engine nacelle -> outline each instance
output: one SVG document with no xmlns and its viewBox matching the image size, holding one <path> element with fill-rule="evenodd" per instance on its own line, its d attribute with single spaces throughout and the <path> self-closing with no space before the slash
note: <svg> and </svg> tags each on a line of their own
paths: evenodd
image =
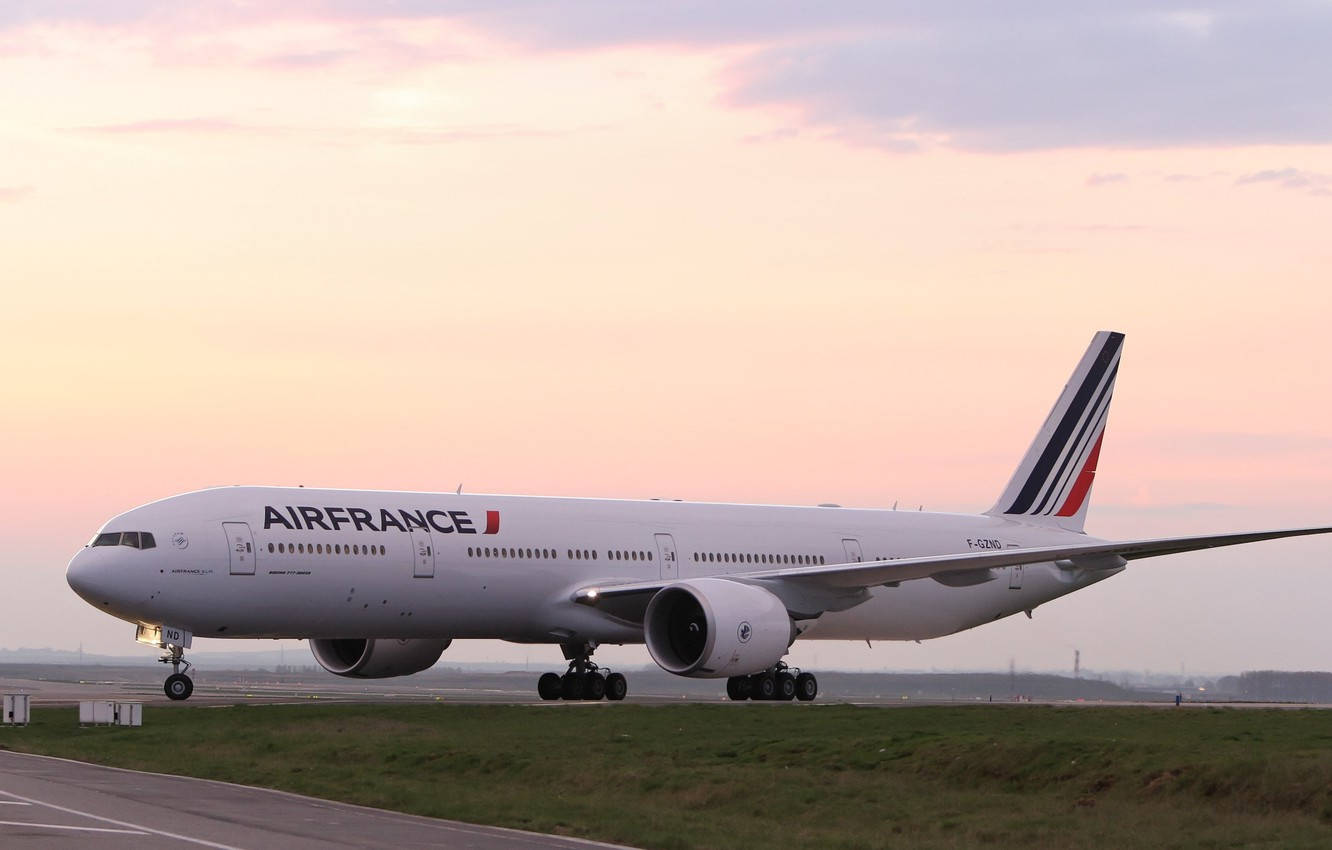
<svg viewBox="0 0 1332 850">
<path fill-rule="evenodd" d="M 648 604 L 644 619 L 644 631 L 647 648 L 656 663 L 669 673 L 696 678 L 718 678 L 755 673 L 774 665 L 785 655 L 795 635 L 794 624 L 781 600 L 764 588 L 722 578 L 702 578 L 677 582 L 658 591 Z"/>
<path fill-rule="evenodd" d="M 309 642 L 316 661 L 327 671 L 336 675 L 354 678 L 384 678 L 414 674 L 434 665 L 451 642 L 447 639 L 428 640 L 418 639 L 378 639 L 346 638 L 342 639 L 313 639 Z"/>
</svg>

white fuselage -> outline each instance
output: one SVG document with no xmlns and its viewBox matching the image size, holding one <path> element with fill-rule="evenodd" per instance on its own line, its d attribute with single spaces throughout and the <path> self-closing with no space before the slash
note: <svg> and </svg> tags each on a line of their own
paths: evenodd
<svg viewBox="0 0 1332 850">
<path fill-rule="evenodd" d="M 155 547 L 88 546 L 76 554 L 69 567 L 70 584 L 92 605 L 130 622 L 182 628 L 201 638 L 495 638 L 521 642 L 642 643 L 642 627 L 572 601 L 573 592 L 588 585 L 721 575 L 775 568 L 1092 541 L 1086 535 L 994 517 L 885 510 L 263 487 L 231 487 L 188 493 L 136 508 L 110 520 L 102 530 L 151 532 Z M 945 635 L 1024 611 L 1102 579 L 1119 570 L 1088 571 L 1047 563 L 992 570 L 980 582 L 953 587 L 946 576 L 872 588 L 869 601 L 801 623 L 805 639 L 922 639 Z"/>
</svg>

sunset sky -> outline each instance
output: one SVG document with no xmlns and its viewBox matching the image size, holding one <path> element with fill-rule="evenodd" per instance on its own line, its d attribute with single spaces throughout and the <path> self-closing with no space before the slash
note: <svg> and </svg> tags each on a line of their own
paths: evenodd
<svg viewBox="0 0 1332 850">
<path fill-rule="evenodd" d="M 1111 538 L 1332 523 L 1332 228 L 1332 3 L 986 4 L 501 2 L 489 4 L 324 0 L 284 3 L 54 0 L 0 6 L 0 273 L 4 307 L 0 516 L 4 516 L 0 644 L 132 654 L 132 629 L 78 600 L 63 579 L 66 561 L 110 515 L 180 491 L 237 483 L 734 501 L 983 510 L 993 502 L 1095 330 L 1128 334 L 1087 530 Z M 1332 538 L 1309 538 L 1135 562 L 1125 574 L 1024 617 L 924 644 L 797 644 L 794 661 L 829 668 L 1069 668 L 1076 647 L 1088 669 L 1327 669 L 1332 657 Z M 549 660 L 560 652 L 486 642 L 454 645 L 443 660 Z M 599 652 L 599 659 L 647 663 L 644 649 Z M 273 644 L 200 641 L 194 649 L 271 648 Z"/>
</svg>

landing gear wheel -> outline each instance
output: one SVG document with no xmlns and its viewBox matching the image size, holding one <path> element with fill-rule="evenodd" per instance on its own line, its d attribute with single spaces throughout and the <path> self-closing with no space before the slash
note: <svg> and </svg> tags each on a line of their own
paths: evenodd
<svg viewBox="0 0 1332 850">
<path fill-rule="evenodd" d="M 794 699 L 797 693 L 795 677 L 787 672 L 780 672 L 775 675 L 776 698 L 782 701 L 790 701 Z"/>
<path fill-rule="evenodd" d="M 606 679 L 599 673 L 594 672 L 589 674 L 586 674 L 583 699 L 590 701 L 599 701 L 606 695 Z"/>
<path fill-rule="evenodd" d="M 627 680 L 621 673 L 610 673 L 605 680 L 605 698 L 612 701 L 619 701 L 624 699 L 627 694 Z"/>
<path fill-rule="evenodd" d="M 549 701 L 553 700 L 557 700 L 561 698 L 562 690 L 561 678 L 559 674 L 553 673 L 545 673 L 539 678 L 538 685 L 538 693 L 541 699 Z"/>
<path fill-rule="evenodd" d="M 777 695 L 777 684 L 774 676 L 764 673 L 751 677 L 751 697 L 755 700 L 767 701 L 775 699 Z"/>
<path fill-rule="evenodd" d="M 192 680 L 184 674 L 176 673 L 167 677 L 164 684 L 164 694 L 173 701 L 182 701 L 188 699 L 193 690 Z"/>
<path fill-rule="evenodd" d="M 567 673 L 562 677 L 561 684 L 561 695 L 564 700 L 569 701 L 577 701 L 582 699 L 585 691 L 585 678 L 582 674 L 574 673 Z"/>
<path fill-rule="evenodd" d="M 728 698 L 733 701 L 744 701 L 749 699 L 752 690 L 750 677 L 746 676 L 737 676 L 728 678 L 726 687 Z"/>
<path fill-rule="evenodd" d="M 795 680 L 795 685 L 796 697 L 801 701 L 812 701 L 818 695 L 818 686 L 816 677 L 810 673 L 801 673 Z"/>
</svg>

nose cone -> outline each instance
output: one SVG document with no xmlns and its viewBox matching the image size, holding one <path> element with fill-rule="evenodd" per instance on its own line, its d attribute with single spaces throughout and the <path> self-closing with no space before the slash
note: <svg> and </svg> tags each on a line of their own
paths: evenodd
<svg viewBox="0 0 1332 850">
<path fill-rule="evenodd" d="M 74 556 L 67 567 L 67 581 L 73 591 L 86 601 L 98 607 L 107 606 L 109 599 L 107 592 L 105 570 L 98 567 L 94 553 L 86 548 Z"/>
</svg>

